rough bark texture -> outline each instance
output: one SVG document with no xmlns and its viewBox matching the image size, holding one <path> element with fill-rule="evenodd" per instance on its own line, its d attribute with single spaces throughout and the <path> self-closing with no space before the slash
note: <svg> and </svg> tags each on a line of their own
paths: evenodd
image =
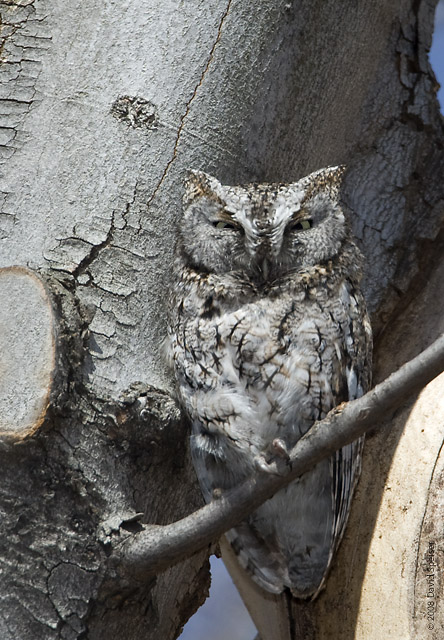
<svg viewBox="0 0 444 640">
<path fill-rule="evenodd" d="M 377 332 L 391 320 L 386 336 L 404 336 L 401 341 L 382 337 L 378 347 L 378 377 L 425 344 L 439 328 L 429 303 L 417 304 L 414 296 L 423 290 L 426 275 L 439 267 L 433 247 L 443 219 L 443 127 L 435 95 L 436 85 L 426 57 L 432 34 L 434 0 L 309 1 L 193 0 L 181 3 L 165 0 L 80 3 L 69 0 L 0 1 L 0 164 L 0 266 L 23 265 L 39 270 L 58 315 L 63 357 L 59 365 L 68 393 L 60 395 L 33 438 L 1 447 L 0 638 L 7 639 L 135 637 L 173 639 L 206 595 L 209 581 L 206 551 L 144 584 L 118 584 L 106 570 L 106 557 L 114 540 L 137 529 L 137 520 L 160 524 L 177 519 L 202 504 L 187 452 L 187 430 L 168 394 L 172 381 L 162 356 L 165 292 L 185 172 L 188 167 L 206 170 L 226 182 L 292 180 L 328 164 L 348 163 L 347 199 L 354 212 L 353 226 L 369 262 L 365 289 Z M 394 489 L 405 481 L 393 475 L 403 440 L 381 435 L 368 443 L 363 478 L 348 532 L 324 594 L 315 605 L 297 609 L 293 637 L 312 637 L 303 625 L 318 625 L 318 638 L 352 638 L 355 626 L 364 639 L 390 636 L 395 626 L 374 627 L 382 601 L 370 596 L 380 592 L 385 563 L 399 558 L 377 543 L 373 529 L 396 530 L 407 506 L 409 534 L 399 546 L 405 588 L 399 637 L 421 637 L 424 619 L 423 579 L 416 559 L 442 541 L 434 531 L 443 472 L 436 425 L 431 446 L 424 447 L 420 435 L 405 444 L 409 464 L 419 448 L 422 473 L 414 511 Z M 415 312 L 408 335 L 392 312 L 403 310 L 410 298 Z M 47 322 L 38 312 L 30 317 L 29 332 Z M 375 575 L 361 598 L 361 580 Z M 395 508 L 380 500 L 389 495 L 395 499 Z M 438 289 L 428 289 L 429 300 L 436 300 Z M 2 305 L 21 305 L 11 296 Z M 405 456 L 399 462 L 400 473 L 407 465 Z"/>
</svg>

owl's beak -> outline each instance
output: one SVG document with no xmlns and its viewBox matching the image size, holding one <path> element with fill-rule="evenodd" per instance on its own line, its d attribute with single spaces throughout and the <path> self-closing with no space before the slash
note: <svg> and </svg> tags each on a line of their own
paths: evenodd
<svg viewBox="0 0 444 640">
<path fill-rule="evenodd" d="M 268 258 L 264 258 L 261 264 L 261 268 L 262 274 L 264 281 L 268 280 L 268 278 L 271 268 L 271 263 L 269 259 Z"/>
</svg>

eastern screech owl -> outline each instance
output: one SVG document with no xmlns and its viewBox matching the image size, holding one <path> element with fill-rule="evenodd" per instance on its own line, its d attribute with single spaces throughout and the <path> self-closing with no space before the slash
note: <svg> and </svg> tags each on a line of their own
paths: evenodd
<svg viewBox="0 0 444 640">
<path fill-rule="evenodd" d="M 176 249 L 174 289 L 170 309 L 170 338 L 179 398 L 192 423 L 191 449 L 196 472 L 206 501 L 211 501 L 213 489 L 228 490 L 256 471 L 258 458 L 269 459 L 275 445 L 291 448 L 312 425 L 340 403 L 360 396 L 369 389 L 371 362 L 371 330 L 360 286 L 362 256 L 352 239 L 339 196 L 343 168 L 335 167 L 320 170 L 292 184 L 254 184 L 243 186 L 224 186 L 204 172 L 190 172 Z M 343 534 L 359 472 L 363 439 L 339 450 L 331 459 L 325 460 L 267 501 L 226 536 L 242 564 L 261 587 L 274 594 L 289 588 L 296 598 L 315 597 L 322 587 L 334 553 Z"/>
</svg>

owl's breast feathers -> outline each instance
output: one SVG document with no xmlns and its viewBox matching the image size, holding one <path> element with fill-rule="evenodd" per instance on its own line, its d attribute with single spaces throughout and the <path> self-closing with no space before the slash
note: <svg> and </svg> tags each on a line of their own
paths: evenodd
<svg viewBox="0 0 444 640">
<path fill-rule="evenodd" d="M 193 423 L 192 448 L 194 462 L 205 497 L 210 501 L 215 488 L 228 489 L 255 471 L 255 456 L 266 454 L 273 438 L 281 438 L 290 448 L 318 420 L 340 402 L 362 395 L 369 387 L 371 334 L 363 300 L 358 286 L 359 270 L 353 263 L 354 251 L 350 249 L 337 260 L 297 273 L 260 291 L 237 275 L 202 274 L 189 268 L 182 270 L 172 315 L 171 338 L 180 398 Z M 287 586 L 298 596 L 305 597 L 318 591 L 342 534 L 359 468 L 361 442 L 342 449 L 331 461 L 326 461 L 279 493 L 228 535 L 242 563 L 252 574 L 255 580 L 269 591 L 280 592 Z"/>
<path fill-rule="evenodd" d="M 369 370 L 369 325 L 362 322 L 363 298 L 353 279 L 344 274 L 337 264 L 330 262 L 271 285 L 268 291 L 259 291 L 236 275 L 202 274 L 191 269 L 183 271 L 175 302 L 174 325 L 171 332 L 174 359 L 181 397 L 193 419 L 229 421 L 219 428 L 229 428 L 236 422 L 236 430 L 247 428 L 239 419 L 247 412 L 249 421 L 256 414 L 255 434 L 266 439 L 292 422 L 294 434 L 287 434 L 294 442 L 317 420 L 323 418 L 332 407 L 349 398 L 351 386 L 355 388 L 354 396 L 368 386 Z M 212 401 L 208 407 L 209 396 L 205 397 L 205 415 L 199 413 L 196 391 L 211 395 Z M 358 377 L 353 373 L 357 363 L 366 370 Z"/>
</svg>

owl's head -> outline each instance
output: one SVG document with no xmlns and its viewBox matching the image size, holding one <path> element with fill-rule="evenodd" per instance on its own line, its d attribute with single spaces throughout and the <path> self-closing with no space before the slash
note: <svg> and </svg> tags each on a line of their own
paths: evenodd
<svg viewBox="0 0 444 640">
<path fill-rule="evenodd" d="M 289 273 L 323 263 L 337 255 L 345 239 L 349 237 L 349 229 L 339 199 L 339 189 L 344 169 L 340 167 L 332 167 L 319 170 L 293 184 L 252 184 L 241 186 L 223 186 L 218 180 L 200 171 L 191 171 L 187 181 L 184 199 L 184 213 L 180 228 L 179 240 L 181 248 L 191 265 L 198 270 L 219 274 L 235 272 L 259 282 L 272 282 Z"/>
</svg>

